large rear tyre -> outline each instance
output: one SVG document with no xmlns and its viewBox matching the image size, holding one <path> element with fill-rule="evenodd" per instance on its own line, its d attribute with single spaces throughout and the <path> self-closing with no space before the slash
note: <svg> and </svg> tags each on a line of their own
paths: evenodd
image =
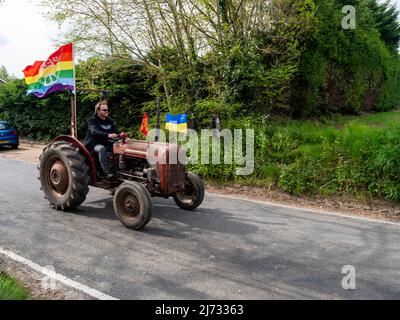
<svg viewBox="0 0 400 320">
<path fill-rule="evenodd" d="M 80 153 L 78 148 L 69 143 L 62 141 L 58 141 L 47 145 L 39 158 L 40 162 L 38 167 L 39 173 L 39 179 L 41 184 L 41 188 L 50 204 L 55 209 L 65 211 L 75 209 L 84 201 L 89 190 L 88 185 L 90 180 L 89 173 L 89 169 L 84 158 Z"/>
<path fill-rule="evenodd" d="M 201 204 L 204 199 L 204 185 L 202 179 L 198 176 L 188 171 L 187 176 L 185 183 L 185 190 L 176 192 L 173 198 L 176 204 L 181 208 L 185 210 L 193 210 L 197 208 Z"/>
<path fill-rule="evenodd" d="M 150 220 L 152 215 L 152 205 L 151 196 L 148 190 L 141 184 L 136 182 L 130 181 L 131 182 L 126 182 L 120 185 L 115 192 L 113 203 L 116 216 L 124 226 L 130 229 L 137 230 L 143 229 Z"/>
</svg>

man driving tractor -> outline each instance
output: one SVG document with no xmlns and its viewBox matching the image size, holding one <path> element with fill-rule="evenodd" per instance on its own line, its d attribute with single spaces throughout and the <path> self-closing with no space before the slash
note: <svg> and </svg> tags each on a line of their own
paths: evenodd
<svg viewBox="0 0 400 320">
<path fill-rule="evenodd" d="M 88 129 L 86 134 L 84 143 L 89 152 L 95 151 L 98 157 L 101 166 L 107 179 L 112 179 L 114 176 L 110 170 L 107 157 L 113 152 L 113 143 L 109 140 L 118 138 L 118 130 L 113 121 L 109 116 L 109 109 L 107 101 L 104 100 L 96 104 L 95 113 L 88 121 Z"/>
</svg>

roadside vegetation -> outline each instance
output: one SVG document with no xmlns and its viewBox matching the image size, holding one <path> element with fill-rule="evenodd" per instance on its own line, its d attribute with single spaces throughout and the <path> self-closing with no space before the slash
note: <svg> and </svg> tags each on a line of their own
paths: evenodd
<svg viewBox="0 0 400 320">
<path fill-rule="evenodd" d="M 10 277 L 4 273 L 0 271 L 0 300 L 26 300 L 30 298 L 28 291 L 24 288 L 14 279 Z"/>
<path fill-rule="evenodd" d="M 74 1 L 52 0 L 42 2 L 54 22 L 72 27 L 59 42 L 72 41 L 88 58 L 77 65 L 77 88 L 109 90 L 111 115 L 120 127 L 132 137 L 141 138 L 139 128 L 144 111 L 150 115 L 150 126 L 154 127 L 156 120 L 156 101 L 160 96 L 162 113 L 188 113 L 190 127 L 197 130 L 210 127 L 212 113 L 220 113 L 223 128 L 253 128 L 256 136 L 256 164 L 254 174 L 246 178 L 234 175 L 235 165 L 198 165 L 191 168 L 205 178 L 220 183 L 234 182 L 280 189 L 296 195 L 349 195 L 362 198 L 369 197 L 400 201 L 400 178 L 399 113 L 395 111 L 400 105 L 400 58 L 399 54 L 400 26 L 396 9 L 391 3 L 372 0 L 220 0 L 216 1 L 200 0 Z M 41 100 L 25 95 L 25 85 L 22 79 L 12 80 L 3 68 L 2 77 L 11 81 L 0 87 L 0 117 L 11 121 L 25 138 L 46 141 L 58 135 L 69 133 L 69 95 L 60 93 Z M 78 133 L 82 139 L 86 129 L 86 119 L 93 114 L 94 105 L 100 98 L 99 94 L 80 92 L 78 96 Z M 343 5 L 353 5 L 356 9 L 356 29 L 342 29 Z"/>
<path fill-rule="evenodd" d="M 379 198 L 397 202 L 400 201 L 400 171 L 399 167 L 400 151 L 400 112 L 387 112 L 379 114 L 343 117 L 343 116 L 326 117 L 315 120 L 302 121 L 285 119 L 272 121 L 261 130 L 257 130 L 256 143 L 256 158 L 255 175 L 237 180 L 241 183 L 281 189 L 295 195 L 335 195 L 352 196 L 363 199 L 368 198 Z M 211 176 L 216 179 L 222 175 L 216 173 Z"/>
</svg>

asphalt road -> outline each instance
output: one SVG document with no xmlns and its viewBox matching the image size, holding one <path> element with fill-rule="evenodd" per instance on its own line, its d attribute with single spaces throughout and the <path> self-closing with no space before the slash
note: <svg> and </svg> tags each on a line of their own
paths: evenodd
<svg viewBox="0 0 400 320">
<path fill-rule="evenodd" d="M 0 247 L 18 254 L 42 266 L 51 265 L 61 274 L 106 294 L 121 299 L 400 299 L 400 225 L 361 220 L 298 210 L 207 194 L 203 205 L 194 212 L 186 212 L 177 208 L 172 200 L 154 198 L 153 218 L 144 230 L 139 232 L 125 229 L 113 214 L 112 199 L 105 190 L 91 188 L 86 200 L 77 212 L 55 212 L 48 205 L 39 188 L 36 166 L 14 160 L 0 159 Z M 354 266 L 356 273 L 356 290 L 346 290 L 342 289 L 342 268 L 347 265 Z"/>
</svg>

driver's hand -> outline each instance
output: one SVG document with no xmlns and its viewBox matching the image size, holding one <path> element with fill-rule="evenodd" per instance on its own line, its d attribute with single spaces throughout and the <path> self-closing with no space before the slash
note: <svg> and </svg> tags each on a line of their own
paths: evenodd
<svg viewBox="0 0 400 320">
<path fill-rule="evenodd" d="M 108 134 L 108 138 L 113 139 L 117 139 L 118 137 L 118 135 L 114 133 L 110 133 L 112 134 Z"/>
</svg>

